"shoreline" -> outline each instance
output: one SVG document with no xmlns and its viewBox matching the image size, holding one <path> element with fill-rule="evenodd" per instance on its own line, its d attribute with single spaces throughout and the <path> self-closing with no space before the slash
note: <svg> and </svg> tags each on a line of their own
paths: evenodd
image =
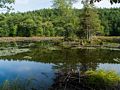
<svg viewBox="0 0 120 90">
<path fill-rule="evenodd" d="M 34 41 L 32 42 L 36 41 L 37 42 L 42 41 L 53 40 L 51 41 L 62 40 L 64 38 L 62 37 L 0 37 L 0 43 L 5 42 L 15 42 L 19 41 L 17 42 L 22 41 Z"/>
<path fill-rule="evenodd" d="M 120 41 L 119 43 L 120 37 L 101 37 L 103 36 L 99 37 L 100 36 L 96 37 L 96 38 L 100 39 L 102 43 L 105 43 L 101 45 L 97 44 L 80 45 L 80 42 L 72 41 L 67 41 L 69 42 L 63 41 L 62 42 L 63 38 L 64 37 L 0 37 L 0 43 L 4 43 L 17 42 L 35 42 L 46 41 L 50 41 L 48 40 L 52 41 L 56 41 L 55 42 L 57 41 L 58 42 L 58 46 L 60 46 L 66 48 L 76 49 L 79 48 L 77 49 L 82 48 L 92 48 L 96 49 L 97 48 L 102 49 L 100 48 L 104 49 L 119 50 L 120 50 Z M 118 42 L 114 42 L 114 41 L 116 38 Z M 109 42 L 110 39 L 111 42 Z"/>
</svg>

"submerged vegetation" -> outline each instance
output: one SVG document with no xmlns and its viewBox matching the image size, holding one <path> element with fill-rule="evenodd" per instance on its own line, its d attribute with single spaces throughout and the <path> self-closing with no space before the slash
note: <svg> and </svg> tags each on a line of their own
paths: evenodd
<svg viewBox="0 0 120 90">
<path fill-rule="evenodd" d="M 2 82 L 4 83 L 0 85 L 0 90 L 45 90 L 43 86 L 42 88 L 40 84 L 38 84 L 37 80 L 33 79 L 34 78 L 23 80 L 21 80 L 16 78 L 16 79 L 11 81 L 7 80 L 4 82 Z"/>
</svg>

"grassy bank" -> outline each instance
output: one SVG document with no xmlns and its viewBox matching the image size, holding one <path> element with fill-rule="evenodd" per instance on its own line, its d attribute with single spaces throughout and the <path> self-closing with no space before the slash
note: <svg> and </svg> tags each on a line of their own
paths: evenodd
<svg viewBox="0 0 120 90">
<path fill-rule="evenodd" d="M 110 48 L 108 47 L 113 48 L 120 48 L 120 36 L 96 36 L 98 37 L 93 37 L 91 41 L 90 45 L 95 46 L 99 46 L 106 47 Z"/>
<path fill-rule="evenodd" d="M 32 42 L 47 41 L 52 40 L 50 41 L 55 41 L 55 42 L 57 41 L 59 46 L 61 46 L 66 48 L 70 48 L 77 47 L 75 48 L 80 47 L 98 47 L 113 48 L 120 48 L 120 36 L 108 36 L 110 37 L 106 36 L 96 36 L 92 38 L 91 41 L 83 40 L 76 39 L 78 40 L 73 39 L 68 41 L 66 41 L 62 40 L 65 38 L 61 37 L 0 37 L 0 41 L 1 43 L 4 42 L 29 42 L 27 41 Z"/>
<path fill-rule="evenodd" d="M 54 41 L 64 39 L 61 37 L 0 37 L 0 42 L 10 42 L 23 41 L 37 41 L 35 42 L 39 41 L 52 40 Z"/>
<path fill-rule="evenodd" d="M 80 48 L 87 48 L 85 47 L 92 48 L 96 48 L 107 49 L 118 50 L 119 49 L 120 51 L 120 36 L 96 36 L 92 37 L 90 41 L 83 39 L 75 39 L 77 40 L 71 39 L 72 40 L 62 42 L 61 45 L 62 46 L 66 48 L 75 48 L 73 49 Z"/>
<path fill-rule="evenodd" d="M 103 42 L 118 43 L 120 43 L 120 36 L 97 36 L 96 38 L 102 41 Z"/>
<path fill-rule="evenodd" d="M 0 42 L 7 42 L 20 41 L 36 41 L 49 40 L 59 40 L 64 38 L 62 37 L 0 37 Z M 120 43 L 120 36 L 96 36 L 92 38 L 95 40 L 101 40 L 103 42 L 107 42 L 116 43 Z"/>
</svg>

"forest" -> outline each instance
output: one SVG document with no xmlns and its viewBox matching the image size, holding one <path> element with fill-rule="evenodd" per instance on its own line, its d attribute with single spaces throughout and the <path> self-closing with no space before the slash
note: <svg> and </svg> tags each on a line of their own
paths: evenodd
<svg viewBox="0 0 120 90">
<path fill-rule="evenodd" d="M 23 37 L 24 36 L 28 37 L 33 36 L 67 36 L 72 37 L 76 36 L 78 31 L 82 32 L 81 26 L 82 28 L 82 23 L 80 22 L 83 17 L 82 11 L 84 10 L 82 9 L 73 9 L 66 14 L 68 15 L 60 15 L 62 14 L 60 10 L 58 9 L 54 9 L 54 8 L 52 9 L 43 9 L 32 11 L 22 13 L 18 12 L 16 13 L 10 13 L 0 14 L 0 36 L 6 36 L 4 37 L 10 36 L 14 37 L 15 36 L 19 36 Z M 97 13 L 99 16 L 101 27 L 102 25 L 100 33 L 96 33 L 97 35 L 114 36 L 119 36 L 120 34 L 120 9 L 118 8 L 112 8 L 108 9 L 104 8 L 105 9 L 96 9 Z M 92 18 L 95 19 L 95 18 L 96 17 Z"/>
</svg>

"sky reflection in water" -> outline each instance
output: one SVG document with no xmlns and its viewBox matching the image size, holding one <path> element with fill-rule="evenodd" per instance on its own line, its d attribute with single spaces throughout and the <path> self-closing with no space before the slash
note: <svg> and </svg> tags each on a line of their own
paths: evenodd
<svg viewBox="0 0 120 90">
<path fill-rule="evenodd" d="M 18 77 L 19 78 L 23 79 L 27 79 L 31 78 L 35 79 L 42 85 L 46 87 L 52 84 L 53 83 L 53 79 L 55 76 L 54 77 L 54 72 L 52 68 L 52 64 L 48 64 L 38 63 L 31 61 L 32 62 L 28 61 L 9 61 L 5 60 L 4 62 L 4 60 L 0 60 L 0 83 L 1 83 L 6 80 L 13 80 Z"/>
</svg>

